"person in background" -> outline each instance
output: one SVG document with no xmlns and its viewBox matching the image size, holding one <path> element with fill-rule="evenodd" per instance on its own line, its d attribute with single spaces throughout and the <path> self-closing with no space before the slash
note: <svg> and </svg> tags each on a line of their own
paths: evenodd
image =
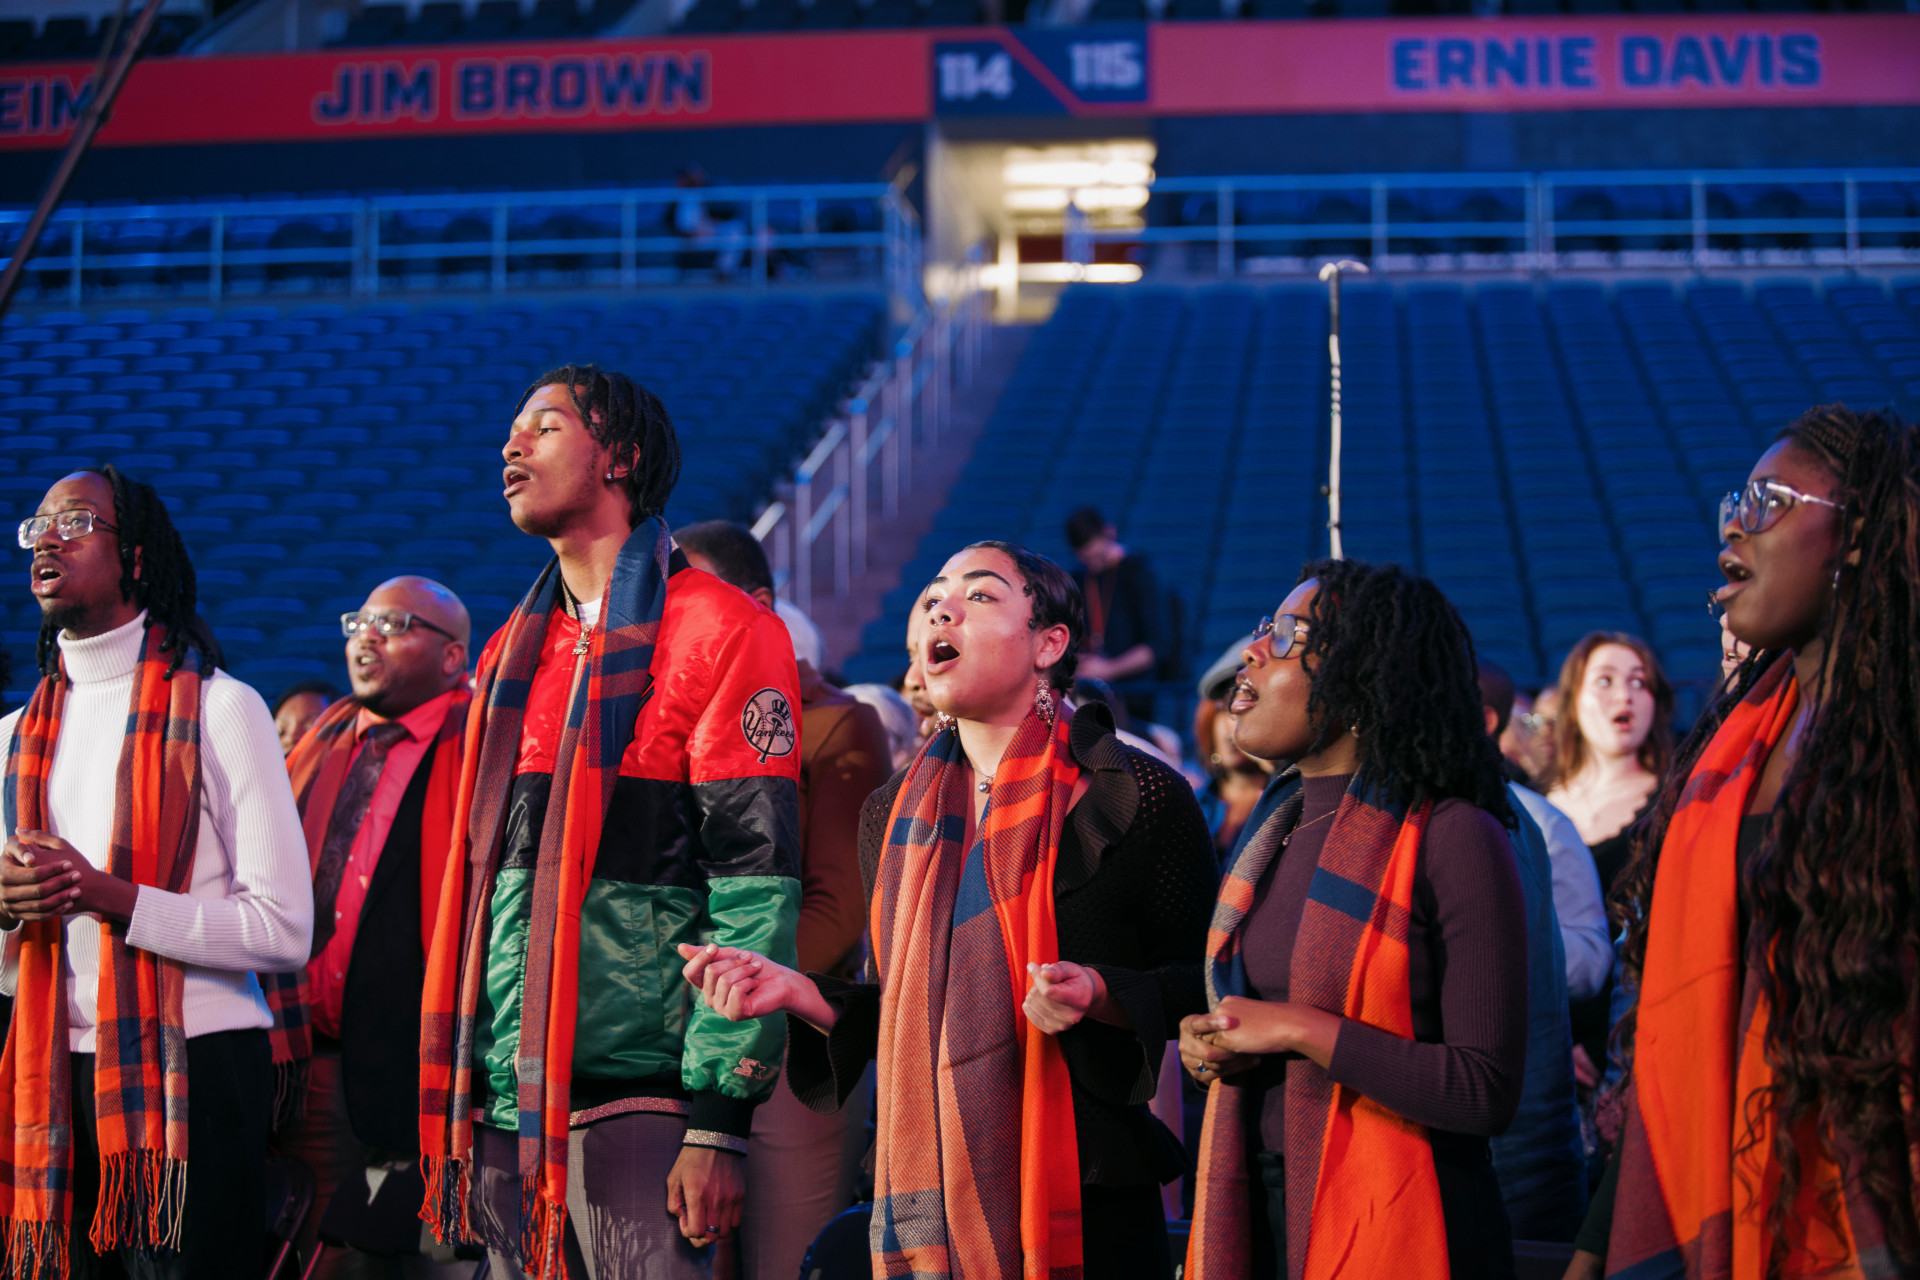
<svg viewBox="0 0 1920 1280">
<path fill-rule="evenodd" d="M 865 917 L 858 844 L 860 808 L 891 774 L 891 744 L 876 712 L 853 697 L 823 682 L 811 663 L 801 667 L 800 862 L 801 893 L 797 945 L 799 971 L 850 979 L 859 965 Z M 746 1205 L 741 1234 L 742 1280 L 790 1280 L 799 1273 L 808 1245 L 833 1217 L 851 1203 L 862 1148 L 849 1153 L 851 1133 L 864 1129 L 871 1095 L 861 1088 L 840 1111 L 820 1114 L 802 1104 L 784 1080 L 755 1112 L 746 1163 Z M 744 526 L 725 521 L 712 521 L 679 528 L 674 536 L 691 565 L 741 589 L 770 609 L 774 601 L 771 568 L 761 545 Z"/>
<path fill-rule="evenodd" d="M 920 744 L 919 728 L 920 718 L 904 697 L 896 690 L 886 685 L 874 683 L 848 685 L 844 691 L 873 709 L 887 732 L 891 749 L 892 771 L 897 771 L 910 763 Z"/>
<path fill-rule="evenodd" d="M 1502 754 L 1531 789 L 1544 785 L 1551 770 L 1553 720 L 1550 714 L 1543 715 L 1538 708 L 1543 705 L 1551 708 L 1552 700 L 1541 701 L 1543 695 L 1516 688 L 1512 708 L 1498 741 Z"/>
<path fill-rule="evenodd" d="M 1605 984 L 1614 960 L 1612 936 L 1597 870 L 1591 853 L 1571 819 L 1526 783 L 1517 766 L 1505 769 L 1511 795 L 1537 827 L 1551 864 L 1552 898 L 1565 953 L 1565 981 L 1569 998 L 1578 1001 L 1596 996 Z M 1497 663 L 1479 661 L 1479 682 L 1490 733 L 1499 738 L 1504 733 L 1508 695 L 1514 688 L 1510 677 Z"/>
<path fill-rule="evenodd" d="M 1563 663 L 1558 688 L 1561 711 L 1555 730 L 1554 774 L 1546 799 L 1571 818 L 1591 851 L 1604 895 L 1608 895 L 1629 857 L 1632 828 L 1651 808 L 1671 754 L 1671 728 L 1674 695 L 1650 647 L 1637 638 L 1619 633 L 1594 632 L 1580 640 Z M 1603 991 L 1573 1005 L 1576 1074 L 1584 1090 L 1592 1090 L 1600 1083 L 1612 1021 L 1611 981 Z M 1591 1122 L 1594 1099 L 1589 1092 L 1582 1101 Z"/>
<path fill-rule="evenodd" d="M 1539 790 L 1551 786 L 1557 752 L 1557 734 L 1561 700 L 1557 683 L 1541 689 L 1533 696 L 1531 712 L 1527 715 L 1525 727 L 1530 735 L 1531 746 L 1528 755 L 1531 765 L 1524 763 L 1534 789 Z"/>
<path fill-rule="evenodd" d="M 1152 571 L 1143 557 L 1128 552 L 1105 517 L 1095 508 L 1083 507 L 1070 514 L 1065 525 L 1066 541 L 1083 567 L 1073 575 L 1085 601 L 1088 628 L 1086 650 L 1080 664 L 1080 676 L 1116 683 L 1154 678 L 1172 650 L 1167 637 L 1166 604 Z M 1152 694 L 1130 694 L 1126 702 L 1133 717 L 1143 722 L 1155 719 Z"/>
<path fill-rule="evenodd" d="M 1516 818 L 1513 840 L 1527 913 L 1528 965 L 1528 1034 L 1525 1075 L 1513 1125 L 1491 1141 L 1493 1162 L 1514 1235 L 1522 1240 L 1570 1242 L 1585 1216 L 1588 1173 L 1573 1065 L 1569 997 L 1586 998 L 1601 990 L 1613 961 L 1606 916 L 1590 854 L 1569 820 L 1514 777 L 1519 771 L 1503 760 Z M 1498 742 L 1512 700 L 1512 680 L 1498 664 L 1480 660 L 1478 678 L 1487 731 Z"/>
<path fill-rule="evenodd" d="M 1920 1172 L 1916 1172 L 1915 965 L 1920 954 L 1919 815 L 1920 735 L 1912 691 L 1920 687 L 1920 562 L 1920 431 L 1887 412 L 1856 412 L 1837 405 L 1812 409 L 1783 431 L 1721 507 L 1720 602 L 1732 633 L 1755 651 L 1685 740 L 1621 887 L 1629 926 L 1623 954 L 1640 998 L 1620 1037 L 1631 1049 L 1623 1136 L 1581 1236 L 1569 1277 L 1699 1275 L 1741 1280 L 1920 1276 Z"/>
<path fill-rule="evenodd" d="M 908 656 L 908 666 L 902 677 L 900 691 L 918 718 L 918 740 L 915 745 L 915 751 L 936 733 L 938 712 L 934 708 L 927 691 L 924 664 L 924 614 L 916 607 L 910 614 L 906 630 L 906 645 Z"/>
<path fill-rule="evenodd" d="M 270 708 L 284 755 L 291 755 L 294 747 L 323 712 L 337 701 L 341 694 L 328 681 L 315 679 L 298 682 L 283 690 Z"/>
<path fill-rule="evenodd" d="M 1720 627 L 1721 667 L 1721 680 L 1722 688 L 1730 687 L 1735 673 L 1752 654 L 1752 647 L 1737 637 L 1729 628 L 1724 610 L 1719 606 L 1716 598 L 1712 607 Z"/>
<path fill-rule="evenodd" d="M 1469 632 L 1436 585 L 1395 568 L 1326 559 L 1304 567 L 1299 584 L 1256 629 L 1230 707 L 1242 751 L 1291 765 L 1275 779 L 1233 853 L 1209 930 L 1208 1013 L 1183 1020 L 1179 1048 L 1190 1073 L 1210 1086 L 1187 1275 L 1197 1280 L 1294 1275 L 1513 1277 L 1510 1231 L 1487 1141 L 1510 1124 L 1521 1095 L 1527 1046 L 1527 914 L 1507 825 L 1514 820 L 1496 749 L 1484 723 Z"/>
<path fill-rule="evenodd" d="M 26 707 L 0 721 L 7 746 L 4 853 L 0 853 L 0 991 L 16 1000 L 9 1042 L 0 1064 L 0 1213 L 9 1242 L 9 1275 L 111 1274 L 188 1279 L 259 1274 L 266 1207 L 264 1168 L 275 1097 L 268 1006 L 254 973 L 292 970 L 306 962 L 313 932 L 312 899 L 300 824 L 267 707 L 254 690 L 213 667 L 196 624 L 195 568 L 156 490 L 109 467 L 63 477 L 19 529 L 19 544 L 32 553 L 28 585 L 40 608 L 39 680 Z"/>
<path fill-rule="evenodd" d="M 1648 811 L 1672 750 L 1671 723 L 1675 695 L 1651 649 L 1643 640 L 1622 633 L 1594 632 L 1577 643 L 1563 664 L 1558 685 L 1561 713 L 1555 728 L 1555 760 L 1546 799 L 1570 817 L 1591 849 L 1604 891 L 1608 893 L 1628 857 L 1628 828 Z"/>
<path fill-rule="evenodd" d="M 1198 703 L 1194 725 L 1194 740 L 1206 767 L 1209 781 L 1196 793 L 1216 850 L 1223 858 L 1236 844 L 1240 833 L 1260 799 L 1273 773 L 1271 764 L 1248 755 L 1239 748 L 1234 737 L 1235 724 L 1224 700 L 1205 696 Z"/>
<path fill-rule="evenodd" d="M 923 593 L 925 672 L 932 701 L 950 721 L 909 767 L 870 799 L 862 816 L 861 865 L 872 900 L 872 982 L 848 983 L 802 974 L 742 950 L 688 950 L 687 978 L 712 1006 L 746 1019 L 785 1010 L 793 1030 L 787 1070 L 796 1094 L 822 1109 L 837 1106 L 877 1054 L 879 1081 L 872 1246 L 874 1275 L 931 1269 L 987 1280 L 1074 1273 L 1145 1280 L 1172 1276 L 1160 1187 L 1184 1171 L 1178 1144 L 1148 1110 L 1166 1042 L 1180 1015 L 1201 1008 L 1199 963 L 1215 878 L 1214 859 L 1191 791 L 1177 773 L 1114 737 L 1109 712 L 1097 703 L 1063 714 L 1083 627 L 1079 593 L 1060 567 L 1024 548 L 988 541 L 956 553 Z"/>
<path fill-rule="evenodd" d="M 679 443 L 664 405 L 624 374 L 573 364 L 543 374 L 522 397 L 502 450 L 504 495 L 515 526 L 551 546 L 553 558 L 478 660 L 452 844 L 469 856 L 449 858 L 427 968 L 422 1021 L 420 1142 L 429 1193 L 423 1210 L 442 1243 L 479 1234 L 496 1280 L 522 1275 L 689 1280 L 711 1274 L 712 1243 L 738 1226 L 752 1113 L 775 1085 L 785 1034 L 780 1024 L 740 1026 L 678 998 L 676 944 L 699 938 L 758 947 L 791 962 L 799 903 L 799 684 L 787 630 L 771 612 L 676 553 L 661 515 L 679 474 Z"/>
<path fill-rule="evenodd" d="M 423 577 L 398 577 L 376 587 L 359 610 L 341 619 L 351 697 L 333 703 L 288 759 L 312 868 L 316 921 L 310 961 L 303 970 L 262 979 L 275 1012 L 275 1061 L 284 1074 L 279 1149 L 304 1161 L 316 1178 L 315 1200 L 301 1232 L 302 1254 L 311 1257 L 323 1229 L 342 1245 L 327 1247 L 310 1274 L 328 1280 L 438 1276 L 442 1272 L 415 1250 L 394 1250 L 392 1244 L 420 1239 L 417 1115 L 421 999 L 427 952 L 450 844 L 461 743 L 470 700 L 466 677 L 470 624 L 466 608 L 450 590 Z"/>
</svg>

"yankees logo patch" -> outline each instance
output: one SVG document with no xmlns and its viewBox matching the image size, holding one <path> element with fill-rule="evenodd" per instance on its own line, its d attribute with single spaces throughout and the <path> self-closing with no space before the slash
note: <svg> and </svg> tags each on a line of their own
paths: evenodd
<svg viewBox="0 0 1920 1280">
<path fill-rule="evenodd" d="M 759 754 L 759 762 L 764 763 L 771 757 L 784 757 L 795 751 L 796 732 L 791 704 L 782 691 L 769 687 L 759 691 L 749 700 L 743 712 L 741 724 L 743 733 L 750 747 Z"/>
</svg>

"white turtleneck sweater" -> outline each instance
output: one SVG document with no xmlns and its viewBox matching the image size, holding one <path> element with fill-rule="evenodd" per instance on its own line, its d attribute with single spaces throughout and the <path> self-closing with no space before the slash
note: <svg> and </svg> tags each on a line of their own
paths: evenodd
<svg viewBox="0 0 1920 1280">
<path fill-rule="evenodd" d="M 184 1025 L 187 1036 L 271 1026 L 271 1018 L 254 973 L 295 970 L 309 958 L 313 909 L 307 849 L 275 729 L 263 700 L 250 686 L 216 671 L 202 683 L 202 793 L 199 834 L 188 890 L 180 895 L 141 885 L 126 937 L 131 946 L 184 962 Z M 117 770 L 144 632 L 145 614 L 121 628 L 84 640 L 58 639 L 71 681 L 47 784 L 52 829 L 97 868 L 105 868 L 111 842 Z M 100 917 L 84 913 L 65 919 L 66 987 L 71 1051 L 92 1053 L 96 1045 Z M 15 994 L 18 930 L 13 930 L 0 953 L 0 993 Z M 9 751 L 19 711 L 0 720 L 0 750 Z"/>
</svg>

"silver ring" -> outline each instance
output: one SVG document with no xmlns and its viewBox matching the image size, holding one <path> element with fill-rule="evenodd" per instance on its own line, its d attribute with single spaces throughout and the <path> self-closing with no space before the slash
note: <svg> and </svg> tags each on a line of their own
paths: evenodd
<svg viewBox="0 0 1920 1280">
<path fill-rule="evenodd" d="M 718 1234 L 722 1229 L 719 1225 L 713 1224 L 708 1224 L 707 1228 L 708 1234 Z"/>
</svg>

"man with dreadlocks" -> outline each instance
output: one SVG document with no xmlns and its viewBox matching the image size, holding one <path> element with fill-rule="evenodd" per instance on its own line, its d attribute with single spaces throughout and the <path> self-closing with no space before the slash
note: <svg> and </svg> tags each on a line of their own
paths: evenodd
<svg viewBox="0 0 1920 1280">
<path fill-rule="evenodd" d="M 1720 508 L 1726 628 L 1753 649 L 1683 745 L 1621 878 L 1628 930 L 1624 959 L 1639 999 L 1620 1032 L 1631 1046 L 1621 1145 L 1596 1198 L 1569 1275 L 1875 1280 L 1920 1276 L 1920 1113 L 1916 1112 L 1920 970 L 1920 649 L 1920 430 L 1886 413 L 1858 413 L 1837 405 L 1813 409 L 1785 429 Z"/>
<path fill-rule="evenodd" d="M 517 527 L 549 542 L 555 556 L 479 660 L 455 810 L 453 843 L 428 962 L 422 1026 L 421 1147 L 429 1191 L 423 1212 L 443 1238 L 481 1238 L 495 1275 L 608 1279 L 708 1276 L 713 1242 L 738 1225 L 752 1112 L 776 1082 L 786 1028 L 779 1018 L 735 1025 L 685 994 L 676 945 L 744 946 L 794 963 L 798 904 L 798 678 L 789 638 L 777 616 L 738 589 L 692 567 L 670 541 L 662 514 L 680 467 L 677 440 L 663 405 L 625 375 L 570 365 L 542 376 L 523 398 L 503 449 L 505 497 Z"/>
<path fill-rule="evenodd" d="M 223 674 L 197 616 L 195 572 L 155 490 L 108 467 L 62 478 L 19 529 L 19 545 L 31 551 L 30 589 L 42 608 L 38 684 L 26 709 L 0 722 L 8 753 L 3 798 L 7 841 L 0 857 L 0 989 L 17 1001 L 0 1070 L 0 1218 L 8 1276 L 90 1276 L 122 1267 L 134 1276 L 205 1277 L 258 1274 L 264 1209 L 263 1170 L 273 1097 L 268 1008 L 254 973 L 290 970 L 305 961 L 311 938 L 312 899 L 299 820 L 265 703 L 251 688 Z"/>
</svg>

